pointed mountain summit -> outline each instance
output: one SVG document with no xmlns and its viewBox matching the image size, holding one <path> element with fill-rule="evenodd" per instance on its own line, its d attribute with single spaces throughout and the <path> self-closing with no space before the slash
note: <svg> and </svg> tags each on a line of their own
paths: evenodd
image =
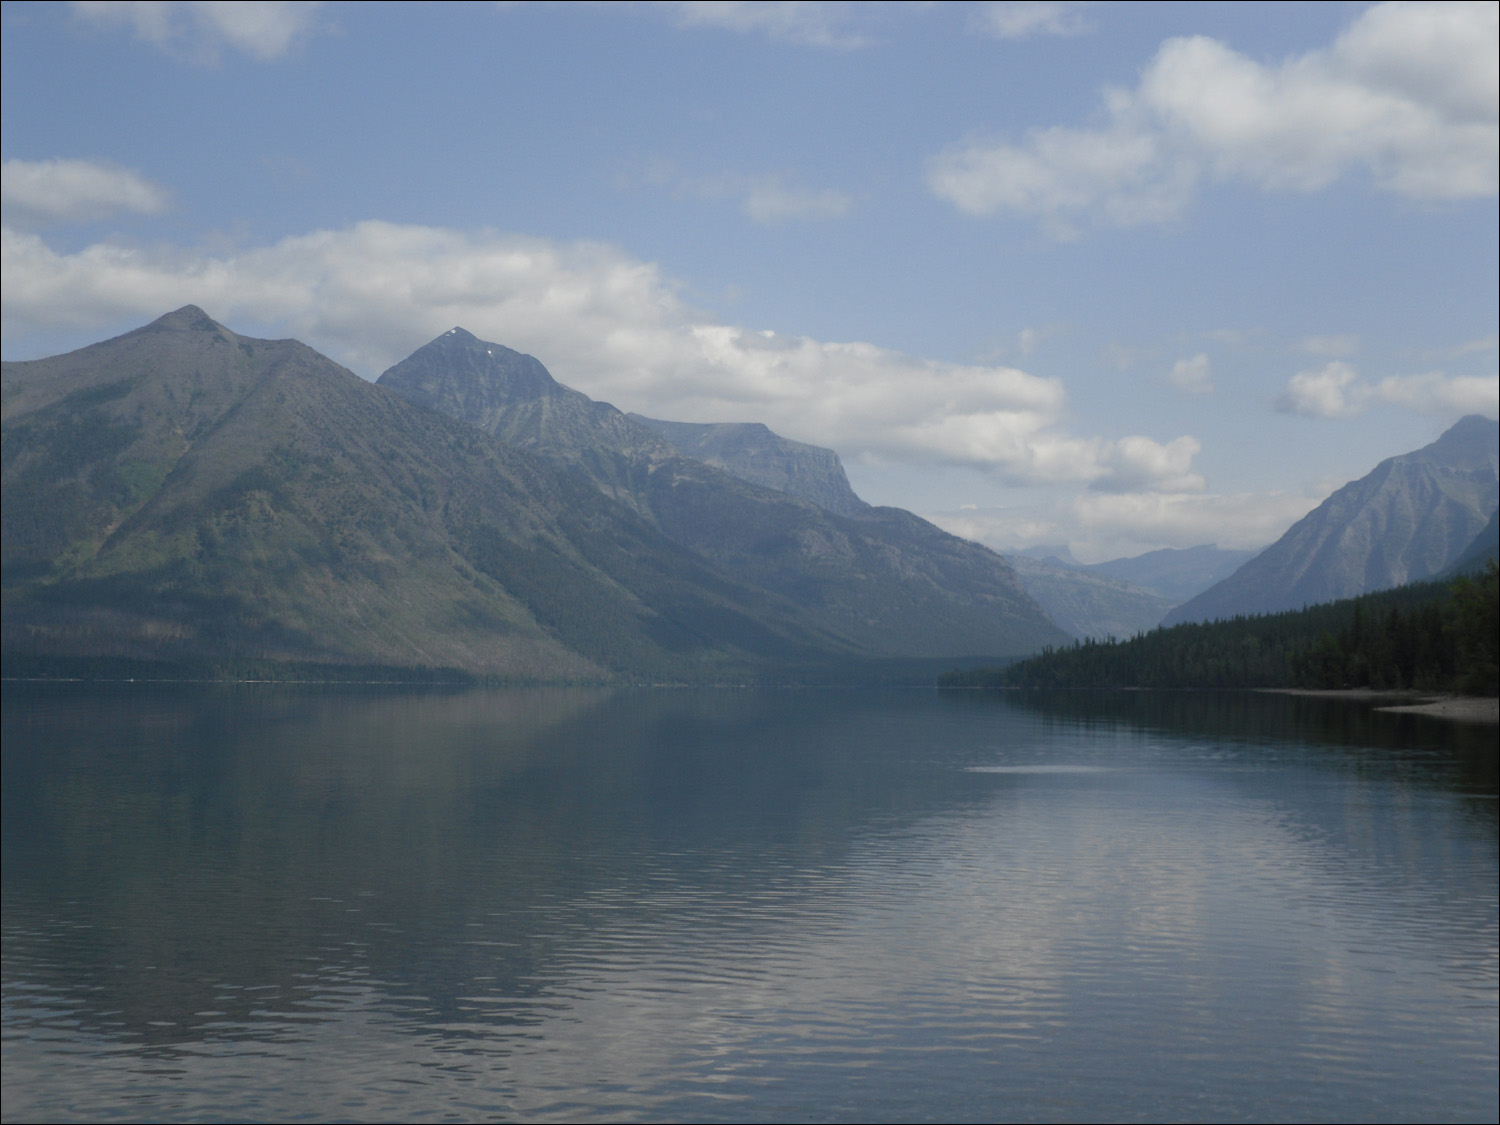
<svg viewBox="0 0 1500 1125">
<path fill-rule="evenodd" d="M 461 327 L 454 327 L 411 355 L 393 370 L 400 373 L 393 378 L 403 382 L 403 397 L 448 414 L 460 410 L 466 414 L 487 419 L 507 406 L 565 393 L 566 389 L 556 382 L 544 366 L 533 357 L 502 346 L 482 341 Z"/>
<path fill-rule="evenodd" d="M 509 444 L 538 453 L 585 476 L 616 500 L 637 508 L 638 471 L 678 455 L 671 445 L 650 431 L 628 420 L 620 411 L 559 383 L 536 358 L 476 337 L 457 326 L 381 374 L 378 385 L 411 402 L 464 421 Z"/>
<path fill-rule="evenodd" d="M 807 625 L 793 605 L 726 576 L 579 477 L 458 421 L 385 392 L 300 343 L 240 337 L 190 307 L 123 336 L 60 357 L 2 365 L 6 401 L 0 535 L 4 587 L 3 646 L 7 670 L 145 663 L 196 675 L 261 663 L 447 670 L 525 680 L 740 677 L 827 665 L 868 655 Z"/>
<path fill-rule="evenodd" d="M 1465 552 L 1500 504 L 1500 424 L 1478 414 L 1464 417 L 1429 446 L 1381 462 L 1370 474 L 1339 489 L 1274 543 L 1227 578 L 1175 609 L 1163 620 L 1166 625 L 1288 610 L 1437 577 Z"/>
<path fill-rule="evenodd" d="M 919 658 L 1021 654 L 1065 639 L 1001 557 L 979 545 L 950 535 L 906 511 L 865 506 L 851 491 L 833 498 L 847 513 L 831 510 L 789 488 L 768 488 L 684 450 L 646 424 L 536 373 L 531 358 L 454 330 L 425 346 L 381 376 L 378 385 L 416 403 L 433 407 L 564 468 L 640 515 L 663 535 L 727 577 L 794 606 L 808 626 L 859 651 L 883 657 Z M 730 427 L 729 434 L 757 434 L 758 448 L 788 451 L 795 445 L 760 427 Z M 833 453 L 800 446 L 829 458 L 820 470 L 825 481 L 834 465 L 846 491 L 847 483 Z M 782 485 L 790 474 L 783 461 Z"/>
</svg>

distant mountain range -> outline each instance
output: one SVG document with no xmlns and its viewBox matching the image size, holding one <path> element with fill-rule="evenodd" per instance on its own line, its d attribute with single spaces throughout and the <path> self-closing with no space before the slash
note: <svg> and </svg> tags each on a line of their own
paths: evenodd
<svg viewBox="0 0 1500 1125">
<path fill-rule="evenodd" d="M 1290 610 L 1440 576 L 1474 549 L 1482 551 L 1482 536 L 1500 504 L 1500 424 L 1476 414 L 1461 419 L 1436 441 L 1420 450 L 1383 461 L 1368 475 L 1340 488 L 1275 542 L 1228 577 L 1167 614 L 1165 625 Z"/>
<path fill-rule="evenodd" d="M 1076 638 L 1126 638 L 1155 628 L 1175 606 L 1221 580 L 1254 554 L 1250 551 L 1230 551 L 1207 545 L 1184 549 L 1160 549 L 1139 556 L 1086 565 L 1077 562 L 1064 544 L 1008 557 L 1023 585 L 1059 626 Z"/>
<path fill-rule="evenodd" d="M 1075 638 L 1127 638 L 1154 628 L 1176 603 L 1142 586 L 1098 573 L 1095 569 L 1066 565 L 1056 556 L 1040 559 L 1017 554 L 1008 558 L 1023 586 L 1061 628 Z"/>
<path fill-rule="evenodd" d="M 794 678 L 902 660 L 1021 654 L 1064 639 L 999 556 L 898 510 L 859 503 L 832 454 L 778 438 L 762 428 L 647 425 L 556 383 L 539 362 L 454 329 L 370 384 L 300 343 L 242 338 L 191 305 L 131 333 L 72 354 L 3 366 L 3 648 L 7 669 L 86 659 L 212 668 L 245 661 L 438 669 L 524 680 Z"/>
</svg>

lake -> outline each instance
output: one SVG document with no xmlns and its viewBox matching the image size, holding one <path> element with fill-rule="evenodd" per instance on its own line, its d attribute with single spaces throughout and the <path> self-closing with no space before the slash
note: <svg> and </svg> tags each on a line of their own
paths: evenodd
<svg viewBox="0 0 1500 1125">
<path fill-rule="evenodd" d="M 1373 712 L 1368 705 L 1249 693 L 1019 695 L 917 690 L 412 690 L 239 685 L 7 685 L 3 694 L 3 1106 L 5 1119 L 590 1120 L 1496 1120 L 1497 1112 L 1497 796 L 1495 730 Z"/>
</svg>

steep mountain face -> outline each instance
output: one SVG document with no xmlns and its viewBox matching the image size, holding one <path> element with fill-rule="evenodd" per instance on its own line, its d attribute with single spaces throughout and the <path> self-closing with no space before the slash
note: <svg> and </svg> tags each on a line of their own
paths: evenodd
<svg viewBox="0 0 1500 1125">
<path fill-rule="evenodd" d="M 1341 488 L 1233 575 L 1171 612 L 1165 624 L 1288 610 L 1435 577 L 1445 570 L 1475 539 L 1500 501 L 1500 424 L 1473 414 L 1459 421 L 1429 447 L 1384 461 L 1368 475 Z"/>
<path fill-rule="evenodd" d="M 1500 509 L 1490 515 L 1490 519 L 1471 542 L 1443 572 L 1440 578 L 1451 578 L 1460 575 L 1471 575 L 1483 572 L 1488 564 L 1500 557 Z"/>
<path fill-rule="evenodd" d="M 1006 562 L 986 548 L 950 535 L 902 510 L 861 506 L 843 515 L 787 491 L 763 488 L 704 461 L 683 455 L 655 430 L 536 373 L 535 361 L 456 329 L 433 341 L 382 375 L 378 385 L 524 446 L 636 510 L 667 538 L 729 578 L 791 603 L 808 625 L 865 653 L 890 657 L 936 657 L 975 654 L 1015 655 L 1067 639 L 1022 588 Z"/>
<path fill-rule="evenodd" d="M 632 413 L 626 417 L 660 435 L 685 456 L 717 467 L 751 483 L 805 499 L 828 511 L 847 516 L 861 514 L 869 507 L 854 492 L 835 451 L 783 438 L 760 423 L 701 424 L 663 421 Z"/>
<path fill-rule="evenodd" d="M 3 365 L 3 641 L 6 658 L 97 657 L 203 662 L 245 659 L 448 668 L 509 677 L 553 680 L 631 676 L 711 676 L 865 655 L 802 620 L 794 605 L 726 576 L 578 477 L 441 414 L 382 391 L 297 342 L 241 338 L 190 306 L 125 336 L 52 359 Z"/>
<path fill-rule="evenodd" d="M 543 365 L 533 357 L 477 338 L 457 326 L 389 370 L 376 382 L 408 401 L 474 425 L 509 445 L 535 452 L 588 478 L 611 497 L 633 506 L 638 503 L 643 473 L 681 454 L 667 441 L 608 404 L 597 402 L 555 381 Z"/>
<path fill-rule="evenodd" d="M 1122 558 L 1088 566 L 1083 569 L 1095 574 L 1124 581 L 1157 594 L 1174 605 L 1182 603 L 1226 578 L 1257 553 L 1253 551 L 1225 550 L 1208 545 L 1183 549 L 1165 548 L 1130 558 Z"/>
<path fill-rule="evenodd" d="M 1012 555 L 1009 560 L 1024 587 L 1058 625 L 1073 637 L 1103 639 L 1112 637 L 1124 639 L 1155 628 L 1175 603 L 1140 586 L 1085 569 L 1066 566 L 1057 561 Z"/>
</svg>

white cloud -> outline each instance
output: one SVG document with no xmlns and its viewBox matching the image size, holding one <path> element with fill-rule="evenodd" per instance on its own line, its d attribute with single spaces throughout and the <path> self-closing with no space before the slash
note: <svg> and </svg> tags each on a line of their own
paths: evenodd
<svg viewBox="0 0 1500 1125">
<path fill-rule="evenodd" d="M 1335 361 L 1318 370 L 1301 372 L 1291 377 L 1286 391 L 1275 401 L 1278 412 L 1325 418 L 1344 417 L 1360 413 L 1374 405 L 1390 405 L 1426 413 L 1453 414 L 1482 413 L 1493 417 L 1500 409 L 1500 376 L 1451 376 L 1438 371 L 1402 376 L 1388 376 L 1373 384 L 1359 379 L 1356 369 L 1344 362 Z"/>
<path fill-rule="evenodd" d="M 691 27 L 713 27 L 743 33 L 763 34 L 772 39 L 803 45 L 846 50 L 868 46 L 870 39 L 850 27 L 850 5 L 839 3 L 729 1 L 725 2 L 693 1 L 670 4 L 679 25 Z"/>
<path fill-rule="evenodd" d="M 122 212 L 153 215 L 166 208 L 167 192 L 135 171 L 83 160 L 55 159 L 43 161 L 6 160 L 0 170 L 0 204 L 8 222 L 26 226 L 87 222 Z"/>
<path fill-rule="evenodd" d="M 1123 555 L 1122 545 L 1132 544 L 1145 551 L 1161 546 L 1186 547 L 1212 542 L 1225 549 L 1257 549 L 1275 540 L 1293 523 L 1317 505 L 1321 498 L 1288 492 L 1250 493 L 1229 495 L 1144 493 L 1104 494 L 1093 492 L 1076 497 L 1072 507 L 1080 529 L 1077 533 L 1084 544 L 1109 543 Z M 1098 552 L 1084 546 L 1083 551 L 1094 556 Z"/>
<path fill-rule="evenodd" d="M 1168 381 L 1175 387 L 1187 394 L 1203 394 L 1212 392 L 1214 388 L 1211 363 L 1208 356 L 1202 352 L 1194 356 L 1177 360 L 1168 374 Z"/>
<path fill-rule="evenodd" d="M 1068 36 L 1086 33 L 1093 30 L 1093 26 L 1082 17 L 1082 4 L 1020 0 L 983 4 L 971 23 L 979 31 L 1002 40 L 1017 40 L 1039 35 Z"/>
<path fill-rule="evenodd" d="M 1374 401 L 1427 413 L 1480 413 L 1493 417 L 1500 411 L 1500 376 L 1449 376 L 1437 371 L 1415 375 L 1386 377 L 1369 389 L 1369 398 Z"/>
<path fill-rule="evenodd" d="M 1364 170 L 1382 189 L 1421 199 L 1469 199 L 1495 195 L 1500 141 L 1500 49 L 1497 45 L 1497 6 L 1492 3 L 1386 3 L 1362 12 L 1328 50 L 1308 52 L 1275 65 L 1261 64 L 1206 36 L 1164 42 L 1135 89 L 1106 92 L 1107 125 L 1099 129 L 1035 128 L 1018 144 L 991 139 L 952 147 L 929 162 L 929 189 L 968 214 L 1005 210 L 1039 217 L 1056 237 L 1075 237 L 1081 220 L 1124 226 L 1169 220 L 1180 214 L 1205 176 L 1248 181 L 1268 190 L 1316 190 L 1355 170 Z"/>
<path fill-rule="evenodd" d="M 310 35 L 315 30 L 314 17 L 318 2 L 234 0 L 211 2 L 166 2 L 162 0 L 74 0 L 72 7 L 81 18 L 101 26 L 128 25 L 136 36 L 170 53 L 202 62 L 213 62 L 226 47 L 264 62 L 285 55 L 297 41 Z"/>
<path fill-rule="evenodd" d="M 1258 549 L 1275 540 L 1319 502 L 1321 496 L 1287 492 L 1230 494 L 1133 492 L 1115 493 L 1091 491 L 1078 495 L 1071 503 L 1055 501 L 1001 508 L 971 507 L 956 511 L 923 513 L 925 517 L 951 533 L 983 543 L 1002 552 L 1066 543 L 1075 557 L 1088 563 L 1129 556 L 1164 547 L 1183 548 L 1213 543 L 1224 549 Z"/>
<path fill-rule="evenodd" d="M 1202 492 L 1207 486 L 1202 476 L 1191 471 L 1192 460 L 1201 450 L 1201 444 L 1192 437 L 1184 436 L 1164 444 L 1139 436 L 1129 436 L 1112 443 L 1104 450 L 1100 461 L 1109 471 L 1093 482 L 1093 489 L 1112 492 L 1133 492 L 1145 489 L 1163 492 Z"/>
<path fill-rule="evenodd" d="M 780 177 L 765 177 L 749 181 L 744 198 L 744 208 L 747 215 L 759 223 L 770 225 L 790 220 L 824 220 L 841 218 L 846 215 L 852 203 L 852 198 L 843 192 L 831 189 L 817 191 L 788 185 Z"/>
<path fill-rule="evenodd" d="M 832 446 L 848 456 L 884 463 L 936 463 L 976 467 L 1004 481 L 1092 483 L 1098 487 L 1202 488 L 1189 466 L 1199 444 L 1189 437 L 1162 444 L 1136 436 L 1116 442 L 1071 436 L 1061 425 L 1067 397 L 1062 382 L 1005 366 L 951 363 L 907 355 L 862 342 L 828 342 L 728 326 L 683 303 L 655 265 L 634 260 L 607 246 L 372 222 L 337 231 L 321 231 L 229 255 L 98 243 L 72 254 L 57 253 L 36 234 L 5 228 L 0 256 L 6 336 L 62 327 L 113 326 L 194 302 L 227 321 L 246 318 L 296 336 L 371 377 L 454 324 L 540 357 L 562 381 L 597 398 L 648 414 L 690 421 L 762 421 L 788 436 Z"/>
<path fill-rule="evenodd" d="M 1275 407 L 1277 412 L 1327 418 L 1343 416 L 1362 409 L 1352 401 L 1348 391 L 1357 378 L 1357 371 L 1350 365 L 1341 361 L 1332 361 L 1321 369 L 1299 372 L 1290 378 L 1286 391 L 1276 400 Z"/>
</svg>

